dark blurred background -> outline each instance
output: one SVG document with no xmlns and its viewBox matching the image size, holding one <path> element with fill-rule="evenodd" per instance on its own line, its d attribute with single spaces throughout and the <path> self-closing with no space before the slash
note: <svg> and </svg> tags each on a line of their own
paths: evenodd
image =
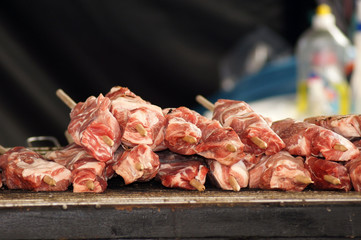
<svg viewBox="0 0 361 240">
<path fill-rule="evenodd" d="M 68 0 L 56 1 L 40 0 L 24 1 L 14 0 L 0 2 L 0 144 L 5 146 L 24 145 L 27 138 L 32 136 L 49 135 L 56 137 L 65 145 L 64 132 L 69 121 L 69 110 L 55 95 L 56 89 L 61 88 L 77 102 L 84 101 L 91 95 L 105 94 L 115 85 L 126 86 L 144 99 L 162 107 L 171 107 L 186 106 L 192 108 L 196 103 L 194 99 L 197 94 L 208 96 L 220 90 L 219 64 L 224 55 L 241 39 L 260 27 L 266 27 L 278 35 L 290 46 L 294 47 L 299 36 L 308 27 L 317 2 L 312 0 L 221 0 L 122 0 L 90 1 Z M 352 1 L 340 1 L 340 15 Z"/>
</svg>

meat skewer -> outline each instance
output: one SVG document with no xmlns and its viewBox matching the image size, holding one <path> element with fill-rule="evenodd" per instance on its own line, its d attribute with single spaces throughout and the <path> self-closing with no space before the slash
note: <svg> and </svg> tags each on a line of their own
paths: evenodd
<svg viewBox="0 0 361 240">
<path fill-rule="evenodd" d="M 68 126 L 68 131 L 75 143 L 83 147 L 99 161 L 106 161 L 113 158 L 113 154 L 121 144 L 121 131 L 118 123 L 110 111 L 111 103 L 110 99 L 100 94 L 97 98 L 93 96 L 90 97 L 84 102 L 77 103 L 72 109 L 70 115 L 71 120 Z M 72 100 L 69 100 L 69 98 L 62 90 L 58 90 L 57 95 L 70 107 L 74 105 Z"/>
<path fill-rule="evenodd" d="M 150 146 L 143 144 L 141 144 L 129 150 L 124 151 L 124 153 L 118 155 L 113 166 L 113 170 L 120 176 L 122 177 L 126 185 L 132 183 L 136 181 L 143 182 L 149 181 L 155 177 L 158 172 L 160 165 L 159 159 L 158 155 L 153 152 Z"/>
<path fill-rule="evenodd" d="M 318 158 L 312 156 L 306 158 L 305 165 L 306 169 L 308 169 L 311 174 L 311 176 L 313 183 L 311 186 L 315 189 L 320 190 L 332 190 L 330 189 L 338 190 L 342 190 L 348 192 L 351 188 L 351 181 L 347 170 L 345 166 L 339 163 Z"/>
<path fill-rule="evenodd" d="M 351 181 L 353 187 L 355 191 L 360 192 L 361 192 L 361 157 L 359 157 L 357 158 L 352 160 L 346 163 L 345 167 L 347 168 Z"/>
<path fill-rule="evenodd" d="M 361 137 L 361 115 L 351 114 L 347 115 L 341 115 L 323 116 L 311 117 L 304 119 L 305 122 L 312 123 L 325 128 L 333 131 L 347 138 L 350 138 Z"/>
<path fill-rule="evenodd" d="M 0 167 L 3 171 L 2 173 L 6 186 L 10 189 L 21 189 L 35 191 L 63 191 L 67 190 L 70 183 L 71 172 L 63 166 L 57 163 L 48 161 L 39 154 L 24 147 L 14 147 L 4 153 L 0 156 Z M 3 146 L 0 151 L 4 152 Z"/>
<path fill-rule="evenodd" d="M 230 166 L 227 166 L 219 163 L 218 161 L 207 159 L 206 161 L 208 165 L 209 169 L 208 175 L 214 185 L 224 190 L 240 191 L 241 188 L 245 188 L 248 186 L 249 176 L 248 172 L 245 165 L 242 160 Z"/>
<path fill-rule="evenodd" d="M 111 100 L 111 112 L 117 120 L 123 133 L 121 141 L 127 146 L 134 147 L 140 144 L 146 144 L 152 147 L 154 151 L 164 150 L 166 148 L 164 143 L 165 118 L 161 108 L 146 101 L 129 90 L 128 88 L 118 86 L 112 88 L 105 96 Z"/>
<path fill-rule="evenodd" d="M 214 159 L 225 165 L 231 165 L 239 161 L 240 158 L 244 156 L 243 149 L 244 145 L 241 141 L 236 133 L 230 128 L 223 128 L 218 121 L 209 119 L 192 110 L 185 107 L 177 107 L 179 108 L 169 110 L 166 116 L 167 123 L 166 130 L 165 143 L 170 150 L 177 153 L 187 155 L 197 154 L 209 159 Z"/>
<path fill-rule="evenodd" d="M 205 191 L 205 183 L 207 174 L 209 170 L 206 166 L 204 162 L 204 158 L 194 155 L 187 156 L 174 153 L 168 150 L 164 150 L 166 151 L 157 152 L 161 165 L 158 174 L 156 175 L 156 179 L 161 182 L 163 186 L 170 188 L 179 188 L 188 190 L 192 190 Z"/>
<path fill-rule="evenodd" d="M 264 154 L 271 155 L 276 153 L 283 149 L 285 145 L 282 140 L 278 136 L 270 127 L 267 121 L 256 113 L 247 103 L 240 101 L 220 99 L 212 106 L 212 104 L 202 96 L 197 96 L 196 100 L 204 106 L 213 111 L 213 119 L 217 120 L 225 127 L 232 127 L 245 145 L 244 151 L 258 155 Z"/>
<path fill-rule="evenodd" d="M 71 181 L 73 185 L 73 192 L 103 192 L 107 189 L 107 184 L 106 163 L 97 160 L 92 156 L 82 147 L 73 143 L 60 150 L 49 152 L 45 155 L 47 159 L 58 163 L 64 166 L 71 171 L 72 174 Z"/>
<path fill-rule="evenodd" d="M 299 122 L 289 118 L 287 119 L 277 121 L 272 124 L 272 129 L 282 138 L 286 145 L 285 149 L 293 155 L 304 156 L 323 156 L 326 160 L 345 161 L 356 158 L 361 152 L 350 141 L 338 134 L 322 127 L 306 122 Z"/>
<path fill-rule="evenodd" d="M 308 185 L 312 183 L 311 176 L 308 170 L 304 166 L 302 157 L 294 157 L 285 151 L 281 151 L 275 154 L 267 156 L 263 156 L 258 164 L 253 168 L 249 172 L 249 187 L 252 188 L 267 189 L 265 190 L 275 189 L 287 191 L 301 191 L 305 189 Z"/>
</svg>

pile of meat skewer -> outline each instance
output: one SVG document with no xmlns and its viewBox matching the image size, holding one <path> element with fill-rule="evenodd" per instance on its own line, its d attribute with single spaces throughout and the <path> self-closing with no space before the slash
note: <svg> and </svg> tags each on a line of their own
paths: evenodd
<svg viewBox="0 0 361 240">
<path fill-rule="evenodd" d="M 199 96 L 197 100 L 212 111 L 212 119 L 206 118 L 195 111 L 183 106 L 163 109 L 146 101 L 125 87 L 113 87 L 108 93 L 90 97 L 83 102 L 75 103 L 62 90 L 56 93 L 71 109 L 67 132 L 70 140 L 68 145 L 61 149 L 42 155 L 24 147 L 15 147 L 10 149 L 0 148 L 1 185 L 9 189 L 21 189 L 35 191 L 64 191 L 72 187 L 73 192 L 104 192 L 107 188 L 109 179 L 117 176 L 121 177 L 125 185 L 137 182 L 159 181 L 164 187 L 204 191 L 208 180 L 213 185 L 224 190 L 239 191 L 243 189 L 256 189 L 292 191 L 302 191 L 306 188 L 321 190 L 361 191 L 361 155 L 359 150 L 361 134 L 361 116 L 356 115 L 316 117 L 298 121 L 290 118 L 273 122 L 255 112 L 246 102 L 224 99 L 220 99 L 214 104 Z"/>
</svg>

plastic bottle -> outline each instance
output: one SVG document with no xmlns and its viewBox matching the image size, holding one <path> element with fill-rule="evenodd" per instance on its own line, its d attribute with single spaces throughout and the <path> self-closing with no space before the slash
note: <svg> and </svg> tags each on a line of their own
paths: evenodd
<svg viewBox="0 0 361 240">
<path fill-rule="evenodd" d="M 356 114 L 361 114 L 361 1 L 359 0 L 356 3 L 356 29 L 354 33 L 354 42 L 356 53 L 354 64 L 354 67 L 350 82 L 351 83 L 352 95 L 352 112 Z"/>
<path fill-rule="evenodd" d="M 312 27 L 302 34 L 297 44 L 296 53 L 298 78 L 297 93 L 297 101 L 299 117 L 305 117 L 318 115 L 349 114 L 350 102 L 349 85 L 346 79 L 344 68 L 347 57 L 347 47 L 351 45 L 349 41 L 336 26 L 334 17 L 329 6 L 325 4 L 322 4 L 317 7 L 316 13 L 312 20 Z"/>
</svg>

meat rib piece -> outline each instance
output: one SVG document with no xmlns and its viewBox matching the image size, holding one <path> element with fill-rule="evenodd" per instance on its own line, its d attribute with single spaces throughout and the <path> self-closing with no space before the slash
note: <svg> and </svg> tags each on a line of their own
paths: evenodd
<svg viewBox="0 0 361 240">
<path fill-rule="evenodd" d="M 154 151 L 164 150 L 166 148 L 164 143 L 165 119 L 161 108 L 146 101 L 132 92 L 127 88 L 118 86 L 113 88 L 105 95 L 111 99 L 111 111 L 117 120 L 123 133 L 121 141 L 125 146 L 134 147 L 140 144 L 145 144 L 151 146 Z"/>
<path fill-rule="evenodd" d="M 307 157 L 305 163 L 306 169 L 310 172 L 313 183 L 311 186 L 317 190 L 342 190 L 348 192 L 351 188 L 351 181 L 347 170 L 345 166 L 339 163 L 318 158 L 314 157 Z"/>
<path fill-rule="evenodd" d="M 349 114 L 351 115 L 342 115 L 322 116 L 312 117 L 304 119 L 305 122 L 312 123 L 325 128 L 333 131 L 347 138 L 360 137 L 361 137 L 361 115 Z"/>
<path fill-rule="evenodd" d="M 125 184 L 130 184 L 136 181 L 144 182 L 149 181 L 155 177 L 158 172 L 160 166 L 159 157 L 152 150 L 150 146 L 142 144 L 135 147 L 130 150 L 126 151 L 122 154 L 121 153 L 113 166 L 114 171 L 123 178 Z"/>
<path fill-rule="evenodd" d="M 78 103 L 72 110 L 70 114 L 71 119 L 68 127 L 68 131 L 75 143 L 83 147 L 95 158 L 100 161 L 106 161 L 112 158 L 114 153 L 120 145 L 121 133 L 119 125 L 117 121 L 110 111 L 111 102 L 110 99 L 100 94 L 98 98 L 91 96 L 84 103 L 82 102 Z"/>
<path fill-rule="evenodd" d="M 68 189 L 70 182 L 71 172 L 63 166 L 57 163 L 45 160 L 41 155 L 24 147 L 15 147 L 0 156 L 0 166 L 3 170 L 3 176 L 6 186 L 10 189 L 19 189 L 35 191 L 64 191 Z"/>
<path fill-rule="evenodd" d="M 248 186 L 249 176 L 248 171 L 245 165 L 242 160 L 230 166 L 228 166 L 221 164 L 217 161 L 213 160 L 207 160 L 207 162 L 209 169 L 208 175 L 210 178 L 213 184 L 222 189 L 227 190 L 240 191 L 240 189 Z"/>
<path fill-rule="evenodd" d="M 338 134 L 320 126 L 305 122 L 299 122 L 289 118 L 287 119 L 277 121 L 272 124 L 272 128 L 282 139 L 286 145 L 285 149 L 293 155 L 306 156 L 318 156 L 322 155 L 326 160 L 345 161 L 356 158 L 361 153 L 350 141 Z"/>
<path fill-rule="evenodd" d="M 215 107 L 213 113 L 213 119 L 217 120 L 225 127 L 232 127 L 245 145 L 244 151 L 258 155 L 265 153 L 267 155 L 275 154 L 285 147 L 285 145 L 279 137 L 270 127 L 267 121 L 259 115 L 246 103 L 242 101 L 220 99 L 215 103 Z"/>
<path fill-rule="evenodd" d="M 209 170 L 206 166 L 202 157 L 195 155 L 186 156 L 171 152 L 171 151 L 166 150 L 161 152 L 156 152 L 159 157 L 161 164 L 158 174 L 156 175 L 156 179 L 161 182 L 163 186 L 170 188 L 179 188 L 189 190 L 205 191 L 205 183 L 207 174 Z"/>
<path fill-rule="evenodd" d="M 305 189 L 311 182 L 311 176 L 307 169 L 305 169 L 302 158 L 300 157 L 295 158 L 286 151 L 282 151 L 270 156 L 263 156 L 258 164 L 253 168 L 249 172 L 250 179 L 249 182 L 249 188 L 257 188 L 270 190 L 271 189 L 275 189 L 287 191 L 301 191 Z"/>
<path fill-rule="evenodd" d="M 361 157 L 356 158 L 346 163 L 346 165 L 345 165 L 348 171 L 351 181 L 353 187 L 355 191 L 360 192 L 361 192 Z"/>
<path fill-rule="evenodd" d="M 73 143 L 60 150 L 53 151 L 46 154 L 45 157 L 64 166 L 71 171 L 71 181 L 73 185 L 73 192 L 104 192 L 107 187 L 106 163 L 97 160 L 92 156 L 82 147 Z"/>
</svg>

